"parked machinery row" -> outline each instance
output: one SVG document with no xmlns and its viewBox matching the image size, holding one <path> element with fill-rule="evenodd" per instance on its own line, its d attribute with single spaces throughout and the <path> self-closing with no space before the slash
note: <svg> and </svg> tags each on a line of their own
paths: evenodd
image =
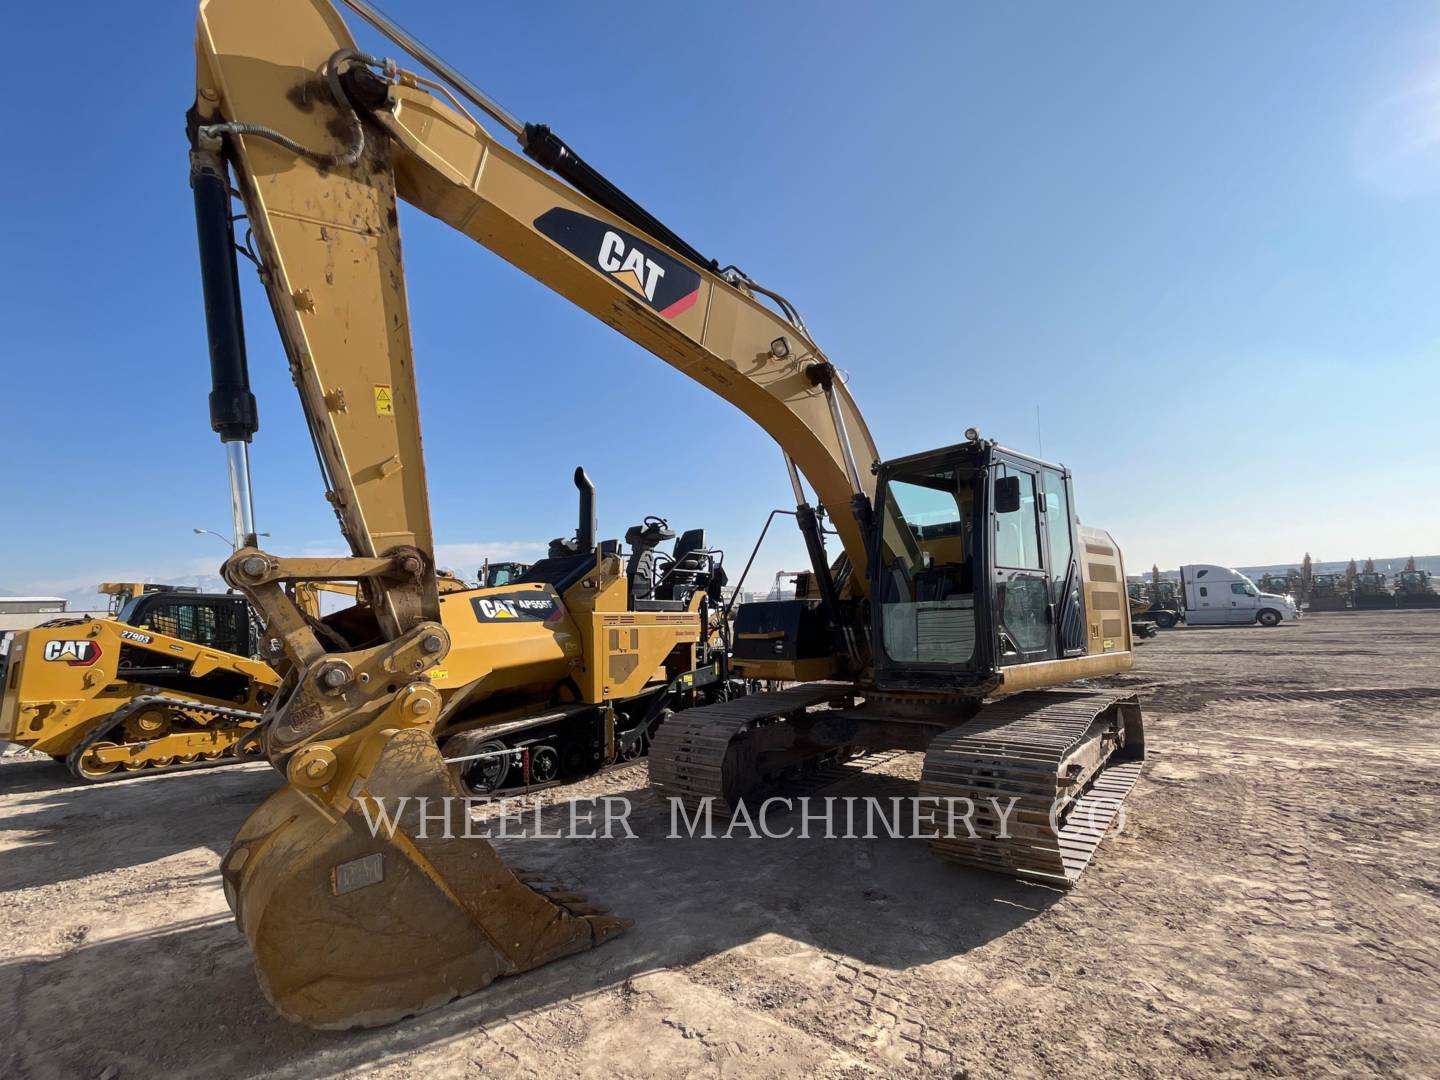
<svg viewBox="0 0 1440 1080">
<path fill-rule="evenodd" d="M 1365 610 L 1413 609 L 1440 607 L 1440 595 L 1437 591 L 1433 574 L 1425 569 L 1408 568 L 1394 573 L 1393 582 L 1388 574 L 1371 570 L 1354 573 L 1323 573 L 1313 575 L 1307 609 L 1312 612 L 1337 611 L 1350 609 Z"/>
</svg>

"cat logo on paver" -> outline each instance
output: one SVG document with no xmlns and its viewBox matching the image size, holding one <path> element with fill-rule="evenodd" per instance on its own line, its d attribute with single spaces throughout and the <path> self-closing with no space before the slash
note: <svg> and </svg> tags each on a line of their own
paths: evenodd
<svg viewBox="0 0 1440 1080">
<path fill-rule="evenodd" d="M 554 598 L 544 593 L 528 592 L 523 594 L 495 597 L 474 597 L 471 602 L 477 620 L 483 622 L 510 621 L 546 621 L 558 613 L 558 603 Z"/>
</svg>

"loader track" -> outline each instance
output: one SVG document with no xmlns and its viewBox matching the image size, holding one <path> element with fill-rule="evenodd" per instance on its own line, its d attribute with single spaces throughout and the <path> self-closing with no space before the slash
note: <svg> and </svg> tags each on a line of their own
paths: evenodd
<svg viewBox="0 0 1440 1080">
<path fill-rule="evenodd" d="M 1118 711 L 1134 708 L 1134 730 L 1138 734 L 1138 698 L 1133 694 L 1106 692 L 1040 691 L 986 706 L 976 718 L 937 737 L 927 751 L 920 779 L 920 798 L 930 801 L 938 835 L 929 844 L 939 857 L 964 865 L 1067 885 L 1078 879 L 1118 816 L 1121 803 L 1140 775 L 1143 740 L 1134 739 L 1105 755 L 1097 771 L 1084 781 L 1071 781 L 1077 758 Z M 1001 805 L 1013 807 L 1001 818 Z M 956 813 L 963 807 L 972 817 Z"/>
<path fill-rule="evenodd" d="M 145 694 L 120 707 L 75 746 L 65 758 L 67 767 L 75 779 L 85 783 L 109 782 L 162 772 L 171 772 L 237 763 L 249 758 L 235 756 L 235 750 L 247 731 L 260 722 L 262 714 L 241 709 L 203 704 L 190 699 Z M 209 749 L 196 746 L 194 755 L 173 755 L 151 750 L 169 736 L 135 740 L 126 737 L 127 723 L 140 714 L 157 708 L 174 710 L 194 724 L 196 731 L 177 734 L 199 734 L 211 731 L 225 735 L 234 734 L 235 738 L 227 744 L 211 739 Z M 129 753 L 130 758 L 122 763 L 110 764 L 104 772 L 90 756 L 95 749 L 106 745 Z M 197 712 L 206 718 L 202 721 L 192 718 Z"/>
</svg>

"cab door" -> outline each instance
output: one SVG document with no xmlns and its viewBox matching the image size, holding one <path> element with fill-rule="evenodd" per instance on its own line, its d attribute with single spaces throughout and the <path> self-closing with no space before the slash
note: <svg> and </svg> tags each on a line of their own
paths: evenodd
<svg viewBox="0 0 1440 1080">
<path fill-rule="evenodd" d="M 1255 621 L 1260 599 L 1251 586 L 1242 582 L 1231 582 L 1228 586 L 1229 609 L 1226 613 L 1225 623 L 1243 624 Z"/>
<path fill-rule="evenodd" d="M 1056 658 L 1055 611 L 1040 512 L 1041 480 L 1038 467 L 1014 459 L 1001 459 L 991 466 L 992 610 L 995 616 L 998 665 L 1007 666 Z"/>
<path fill-rule="evenodd" d="M 1062 658 L 1085 655 L 1088 643 L 1082 579 L 1077 552 L 1078 541 L 1069 473 L 1061 469 L 1043 465 L 1039 472 L 1040 496 L 1039 502 L 1041 530 L 1045 543 L 1045 558 L 1050 580 L 1051 621 L 1055 637 L 1055 653 Z"/>
</svg>

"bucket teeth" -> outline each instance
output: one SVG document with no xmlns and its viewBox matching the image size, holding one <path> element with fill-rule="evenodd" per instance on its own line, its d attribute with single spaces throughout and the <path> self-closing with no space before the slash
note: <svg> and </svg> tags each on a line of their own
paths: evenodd
<svg viewBox="0 0 1440 1080">
<path fill-rule="evenodd" d="M 585 915 L 584 920 L 590 925 L 594 944 L 599 944 L 633 926 L 633 920 L 621 917 L 606 915 Z"/>
</svg>

